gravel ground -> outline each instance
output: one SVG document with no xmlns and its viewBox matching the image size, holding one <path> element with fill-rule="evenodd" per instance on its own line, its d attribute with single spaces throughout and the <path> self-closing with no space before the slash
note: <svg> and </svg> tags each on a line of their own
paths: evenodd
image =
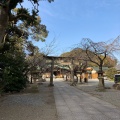
<svg viewBox="0 0 120 120">
<path fill-rule="evenodd" d="M 32 93 L 30 89 L 29 89 L 23 92 L 23 93 L 7 95 L 0 97 L 0 120 L 58 120 L 57 112 L 55 104 L 54 95 L 53 93 L 54 87 L 48 87 L 48 82 L 44 82 L 41 86 L 41 84 L 37 85 L 37 87 L 33 86 L 34 90 L 33 88 Z M 114 84 L 113 82 L 105 81 L 105 84 L 106 86 L 111 88 L 112 89 L 106 89 L 106 91 L 105 92 L 101 92 L 97 91 L 98 80 L 89 80 L 89 82 L 85 84 L 79 84 L 76 86 L 75 87 L 94 96 L 110 103 L 120 108 L 120 91 L 118 90 L 114 90 L 112 87 L 113 83 Z M 70 83 L 68 82 L 67 82 L 68 84 Z M 63 79 L 62 80 L 63 82 Z"/>
<path fill-rule="evenodd" d="M 113 89 L 112 85 L 115 83 L 108 80 L 105 81 L 105 85 L 106 87 L 110 87 L 110 89 L 106 89 L 104 92 L 98 91 L 98 87 L 97 89 L 98 84 L 98 80 L 89 80 L 89 82 L 84 84 L 78 84 L 76 87 L 81 90 L 90 94 L 93 96 L 108 102 L 120 108 L 120 90 L 117 90 Z"/>
<path fill-rule="evenodd" d="M 18 94 L 6 95 L 0 98 L 0 120 L 57 120 L 57 112 L 54 99 L 53 90 L 55 88 L 51 87 L 48 87 L 48 83 L 45 82 L 44 84 L 40 85 L 38 85 L 38 92 L 30 93 L 31 92 L 27 93 L 28 92 Z"/>
</svg>

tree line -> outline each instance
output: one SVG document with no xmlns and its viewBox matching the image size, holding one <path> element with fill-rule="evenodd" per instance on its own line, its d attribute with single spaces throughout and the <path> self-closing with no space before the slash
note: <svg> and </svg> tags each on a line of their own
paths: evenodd
<svg viewBox="0 0 120 120">
<path fill-rule="evenodd" d="M 35 67 L 36 67 L 34 63 L 36 63 L 41 60 L 41 55 L 37 46 L 34 45 L 32 41 L 34 40 L 37 41 L 45 41 L 45 39 L 48 35 L 48 30 L 46 29 L 46 25 L 41 24 L 41 19 L 38 13 L 39 13 L 38 7 L 40 3 L 39 0 L 27 0 L 32 6 L 31 11 L 27 8 L 23 6 L 24 2 L 23 0 L 1 0 L 0 3 L 0 91 L 11 92 L 16 91 L 20 92 L 19 91 L 26 87 L 26 83 L 28 82 L 27 74 L 31 69 L 35 69 Z M 32 62 L 35 60 L 33 56 L 36 56 L 36 60 L 37 62 Z M 48 0 L 51 4 L 54 0 Z M 18 6 L 19 3 L 19 8 Z"/>
</svg>

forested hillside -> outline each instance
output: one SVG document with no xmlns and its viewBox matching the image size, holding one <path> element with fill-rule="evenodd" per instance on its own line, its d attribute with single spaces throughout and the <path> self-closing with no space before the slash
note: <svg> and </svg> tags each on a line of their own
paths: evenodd
<svg viewBox="0 0 120 120">
<path fill-rule="evenodd" d="M 83 61 L 85 57 L 84 56 L 86 55 L 84 50 L 83 50 L 80 48 L 76 48 L 68 52 L 63 53 L 59 56 L 64 57 L 72 57 L 81 58 L 82 59 L 83 57 Z M 107 67 L 111 68 L 109 67 L 114 67 L 116 65 L 117 61 L 117 60 L 112 58 L 109 56 L 107 56 L 105 61 L 104 62 L 103 66 Z M 96 66 L 96 64 L 92 63 L 93 62 L 88 61 L 88 66 Z M 94 57 L 93 59 L 95 59 Z"/>
</svg>

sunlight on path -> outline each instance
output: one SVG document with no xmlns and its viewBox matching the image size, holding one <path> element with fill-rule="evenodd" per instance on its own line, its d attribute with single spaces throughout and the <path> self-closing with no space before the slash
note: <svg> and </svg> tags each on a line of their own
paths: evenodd
<svg viewBox="0 0 120 120">
<path fill-rule="evenodd" d="M 54 80 L 55 87 L 54 88 L 54 93 L 57 110 L 59 120 L 120 120 L 120 113 L 119 109 L 118 109 L 113 105 L 109 103 L 92 96 L 82 91 L 77 89 L 74 87 L 67 84 L 61 80 L 55 79 L 57 80 Z"/>
</svg>

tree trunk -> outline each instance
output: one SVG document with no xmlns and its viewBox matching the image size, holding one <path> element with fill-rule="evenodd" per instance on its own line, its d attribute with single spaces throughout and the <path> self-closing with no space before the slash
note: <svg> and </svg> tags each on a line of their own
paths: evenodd
<svg viewBox="0 0 120 120">
<path fill-rule="evenodd" d="M 30 84 L 31 83 L 32 85 L 32 79 L 33 79 L 31 74 Z"/>
<path fill-rule="evenodd" d="M 99 89 L 104 89 L 105 85 L 104 84 L 104 80 L 102 68 L 102 64 L 101 66 L 100 64 L 98 74 L 99 84 L 98 85 Z"/>
<path fill-rule="evenodd" d="M 102 74 L 103 73 L 102 69 L 102 65 L 99 66 L 99 70 Z"/>
<path fill-rule="evenodd" d="M 82 84 L 81 75 L 80 73 L 78 80 L 79 85 L 81 82 Z"/>
<path fill-rule="evenodd" d="M 2 8 L 4 7 L 0 6 L 0 49 L 4 44 L 4 43 L 3 39 L 5 35 L 5 31 L 7 27 L 8 23 L 8 12 L 7 8 Z"/>
<path fill-rule="evenodd" d="M 74 67 L 73 60 L 72 58 L 71 65 L 71 78 L 70 78 L 73 83 L 74 81 Z"/>
<path fill-rule="evenodd" d="M 53 76 L 54 64 L 54 59 L 52 59 L 51 64 L 51 71 L 50 82 L 49 86 L 54 86 L 53 81 Z"/>
</svg>

